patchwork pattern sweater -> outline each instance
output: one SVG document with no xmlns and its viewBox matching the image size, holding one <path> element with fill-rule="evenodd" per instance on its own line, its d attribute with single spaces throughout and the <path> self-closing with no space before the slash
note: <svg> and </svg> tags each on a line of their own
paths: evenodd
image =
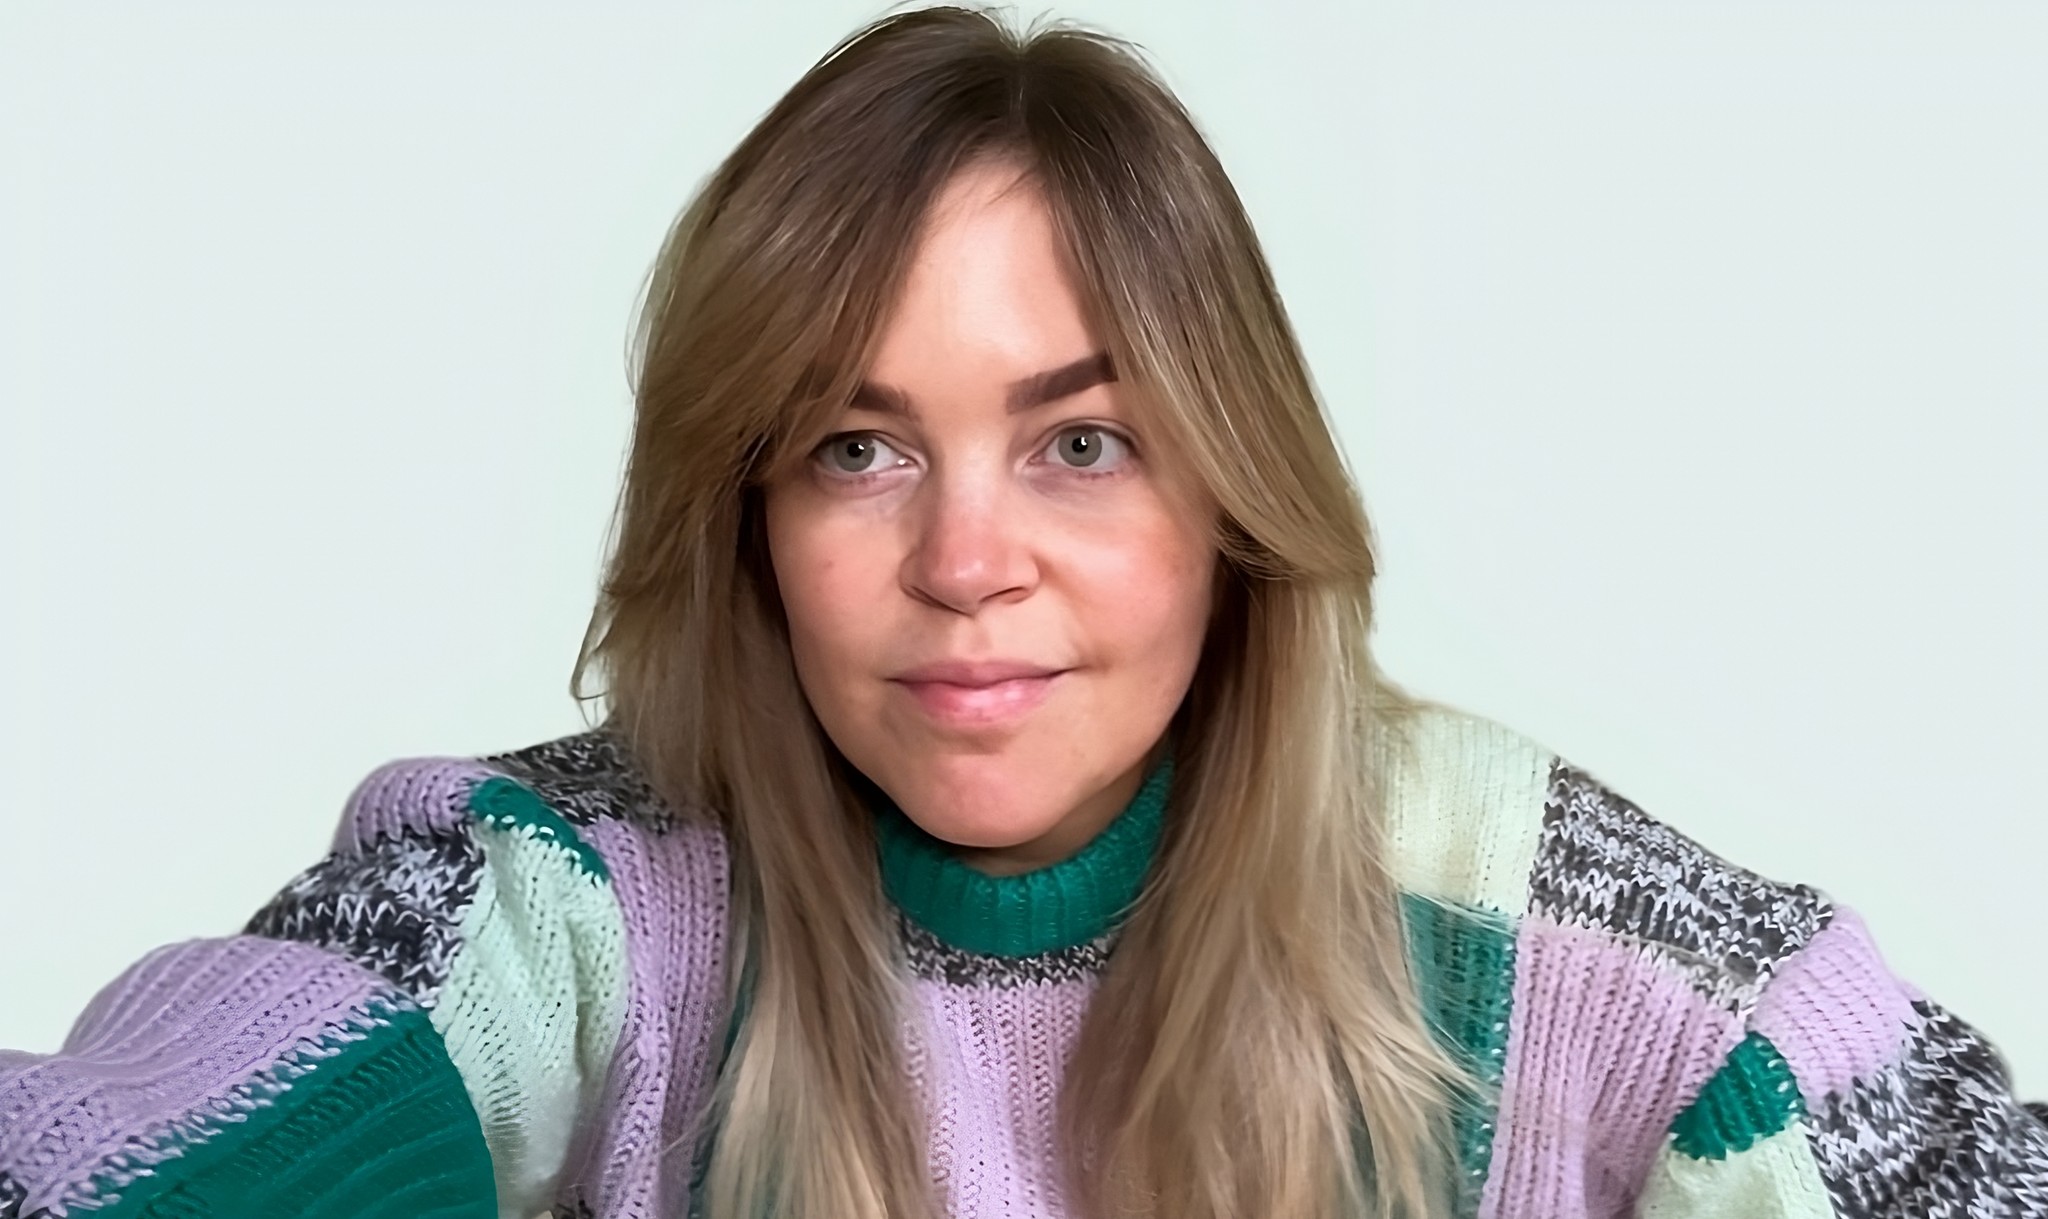
<svg viewBox="0 0 2048 1219">
<path fill-rule="evenodd" d="M 167 945 L 139 959 L 92 998 L 56 1054 L 0 1052 L 0 1217 L 658 1217 L 685 1216 L 714 1122 L 698 1126 L 724 1047 L 729 872 L 721 831 L 664 805 L 618 741 L 600 729 L 485 758 L 404 759 L 373 771 L 350 796 L 327 856 L 290 882 L 237 933 Z M 1462 1214 L 1493 1219 L 1638 1216 L 1812 1219 L 2048 1216 L 2048 1106 L 2021 1105 L 1996 1050 L 1968 1025 L 1889 971 L 1858 916 L 1810 887 L 1772 881 L 1714 855 L 1540 744 L 1490 720 L 1435 706 L 1381 746 L 1389 787 L 1389 845 L 1430 1024 L 1499 1094 L 1460 1112 Z M 1170 758 L 1111 826 L 1072 859 L 1026 876 L 991 878 L 966 867 L 891 807 L 877 810 L 881 875 L 897 916 L 906 981 L 905 1064 L 928 1111 L 934 1185 L 957 1216 L 1060 1216 L 1064 1204 L 1054 1158 L 1054 1108 L 1066 1056 L 1170 814 Z"/>
</svg>

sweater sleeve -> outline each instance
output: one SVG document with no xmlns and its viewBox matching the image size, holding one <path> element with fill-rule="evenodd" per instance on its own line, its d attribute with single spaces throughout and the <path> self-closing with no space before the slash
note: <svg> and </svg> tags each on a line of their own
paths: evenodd
<svg viewBox="0 0 2048 1219">
<path fill-rule="evenodd" d="M 2048 1105 L 2022 1103 L 2013 1093 L 2004 1059 L 1979 1031 L 1889 971 L 1856 912 L 1836 904 L 1826 925 L 1775 969 L 1745 1024 L 1745 1035 L 1674 1124 L 1639 1205 L 1640 1215 L 1692 1219 L 1727 1216 L 1797 1219 L 2034 1219 L 2048 1215 Z"/>
<path fill-rule="evenodd" d="M 383 766 L 355 788 L 327 855 L 291 881 L 236 934 L 169 944 L 142 957 L 93 996 L 54 1055 L 0 1051 L 0 1219 L 87 1214 L 103 1219 L 285 1215 L 340 1219 L 398 1216 L 529 1219 L 547 1209 L 568 1160 L 571 1135 L 591 1107 L 617 1041 L 625 983 L 621 923 L 600 856 L 526 787 L 468 761 L 422 758 Z"/>
</svg>

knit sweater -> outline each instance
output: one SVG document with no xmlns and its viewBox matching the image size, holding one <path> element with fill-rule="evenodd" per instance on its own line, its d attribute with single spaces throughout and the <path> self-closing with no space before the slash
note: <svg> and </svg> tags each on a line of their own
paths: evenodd
<svg viewBox="0 0 2048 1219">
<path fill-rule="evenodd" d="M 728 862 L 721 830 L 664 804 L 619 740 L 600 729 L 482 758 L 406 759 L 377 768 L 351 794 L 327 856 L 290 882 L 237 933 L 166 945 L 144 956 L 95 994 L 55 1055 L 0 1052 L 0 1216 L 657 1217 L 688 1215 L 709 1138 L 691 1137 L 726 1045 Z M 1495 1219 L 1564 1216 L 1760 1217 L 2048 1216 L 2048 1107 L 2019 1104 L 1996 1050 L 1968 1025 L 1888 970 L 1857 915 L 1809 886 L 1771 881 L 1711 853 L 1540 744 L 1488 719 L 1433 706 L 1412 721 L 1411 749 L 1382 738 L 1389 859 L 1402 892 L 1410 955 L 1432 1030 L 1498 1091 L 1458 1114 L 1460 1214 Z M 957 1216 L 1061 1215 L 1053 1122 L 1062 1070 L 1098 979 L 1171 815 L 1169 757 L 1112 824 L 1071 859 L 1023 876 L 991 877 L 966 866 L 892 807 L 877 810 L 881 877 L 895 913 L 908 998 L 902 1017 L 904 1063 L 927 1114 L 933 1187 Z"/>
</svg>

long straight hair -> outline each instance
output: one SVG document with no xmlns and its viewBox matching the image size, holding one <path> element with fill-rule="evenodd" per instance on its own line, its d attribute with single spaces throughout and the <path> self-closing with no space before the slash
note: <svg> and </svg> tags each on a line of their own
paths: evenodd
<svg viewBox="0 0 2048 1219">
<path fill-rule="evenodd" d="M 672 226 L 649 277 L 633 340 L 634 429 L 601 592 L 571 684 L 598 667 L 608 716 L 672 806 L 716 818 L 732 846 L 732 955 L 751 974 L 744 1014 L 711 1102 L 718 1132 L 704 1181 L 709 1215 L 889 1219 L 937 1213 L 921 1114 L 903 1068 L 904 985 L 869 824 L 846 764 L 813 716 L 798 684 L 762 528 L 762 489 L 804 458 L 850 402 L 934 198 L 955 172 L 983 157 L 1016 164 L 1043 196 L 1121 387 L 1218 508 L 1219 608 L 1183 706 L 1169 831 L 1097 989 L 1065 1075 L 1059 1117 L 1066 1192 L 1080 1214 L 1201 1218 L 1440 1214 L 1450 1172 L 1449 1106 L 1471 1079 L 1430 1033 L 1410 970 L 1396 884 L 1386 869 L 1375 733 L 1417 704 L 1377 671 L 1368 649 L 1375 564 L 1365 511 L 1335 444 L 1251 224 L 1221 165 L 1187 113 L 1132 44 L 1061 21 L 1016 32 L 985 11 L 939 7 L 889 14 L 845 39 L 814 65 L 699 188 Z"/>
</svg>

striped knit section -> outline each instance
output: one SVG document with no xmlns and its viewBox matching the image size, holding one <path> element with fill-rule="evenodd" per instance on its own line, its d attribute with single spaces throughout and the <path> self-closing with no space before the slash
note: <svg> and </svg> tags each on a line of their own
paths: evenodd
<svg viewBox="0 0 2048 1219">
<path fill-rule="evenodd" d="M 1753 1031 L 1739 1042 L 1694 1099 L 1673 1121 L 1669 1140 L 1652 1169 L 1639 1201 L 1638 1214 L 1676 1219 L 1748 1219 L 1751 1215 L 1788 1219 L 1835 1219 L 1836 1212 L 1814 1155 L 1804 1115 L 1805 1102 L 1790 1062 L 1767 1037 Z"/>
<path fill-rule="evenodd" d="M 1480 1215 L 1616 1214 L 1631 1205 L 1661 1155 L 1674 1116 L 1712 1080 L 1746 1035 L 1745 1020 L 1772 974 L 1825 925 L 1831 910 L 1816 891 L 1777 883 L 1735 866 L 1652 818 L 1587 772 L 1552 757 L 1538 846 L 1531 862 L 1527 909 L 1516 926 L 1516 971 L 1506 1073 L 1489 1176 Z"/>
<path fill-rule="evenodd" d="M 466 820 L 450 820 L 447 801 L 466 819 L 467 796 L 474 778 L 451 787 L 444 784 L 458 769 L 443 763 L 428 764 L 435 780 L 431 786 L 407 783 L 414 768 L 401 763 L 379 768 L 363 785 L 385 794 L 422 801 L 410 808 L 356 799 L 338 834 L 336 850 L 289 882 L 245 924 L 245 934 L 317 945 L 380 975 L 427 1007 L 434 1005 L 461 942 L 460 923 L 474 903 L 484 858 Z"/>
<path fill-rule="evenodd" d="M 91 999 L 57 1054 L 0 1053 L 0 1217 L 270 1215 L 600 1218 L 689 1214 L 725 1032 L 730 864 L 715 818 L 663 804 L 619 738 L 600 729 L 481 759 L 411 759 L 376 770 L 352 794 L 329 855 L 283 887 L 237 936 L 174 944 L 147 955 Z M 1861 919 L 1811 888 L 1772 881 L 1721 859 L 1525 736 L 1438 705 L 1378 741 L 1388 800 L 1386 841 L 1425 1017 L 1483 1085 L 1458 1110 L 1461 1217 L 1862 1219 L 2048 1217 L 2048 1111 L 2019 1103 L 1999 1055 L 1980 1033 L 1888 971 Z M 1058 920 L 1059 935 L 993 927 L 986 943 L 1035 951 L 977 952 L 906 918 L 903 1056 L 929 1124 L 936 1190 L 954 1215 L 1060 1215 L 1056 1103 L 1073 1044 L 1117 938 L 1102 919 Z M 1138 875 L 1147 861 L 1120 852 L 1117 876 Z"/>
<path fill-rule="evenodd" d="M 1480 1216 L 1620 1214 L 1656 1153 L 1672 1114 L 1705 1082 L 1741 1033 L 1739 1020 L 1693 988 L 1691 976 L 1651 954 L 1594 929 L 1565 925 L 1532 914 L 1517 929 L 1511 1023 L 1496 1140 Z"/>
<path fill-rule="evenodd" d="M 656 797 L 615 736 L 590 731 L 484 759 L 486 766 L 538 795 L 602 859 L 621 921 L 627 984 L 615 1047 L 553 1200 L 557 1217 L 684 1215 L 691 1204 L 689 1184 L 713 1083 L 716 1050 L 726 1022 L 725 951 L 729 874 L 724 838 L 696 809 L 678 813 Z"/>
<path fill-rule="evenodd" d="M 61 1053 L 24 1070 L 20 1055 L 1 1058 L 0 1215 L 65 1212 L 78 1206 L 148 1215 L 465 1213 L 533 1216 L 564 1191 L 572 1146 L 605 1099 L 625 1021 L 630 970 L 625 919 L 605 856 L 530 788 L 471 760 L 443 758 L 396 761 L 370 774 L 352 793 L 329 855 L 286 885 L 234 938 L 191 942 L 153 955 L 93 999 Z M 94 1055 L 111 1028 L 116 1061 L 152 1063 L 148 1076 L 104 1065 Z"/>
<path fill-rule="evenodd" d="M 1758 1004 L 1750 1024 L 1781 1054 L 1797 1086 L 1807 1141 L 1835 1209 L 1845 1219 L 1909 1214 L 1917 1216 L 2048 1216 L 2048 1123 L 2013 1098 L 2006 1064 L 1983 1035 L 1890 973 L 1860 916 L 1839 906 L 1829 924 L 1781 968 Z"/>
<path fill-rule="evenodd" d="M 470 806 L 479 823 L 472 831 L 485 862 L 433 1021 L 476 1103 L 496 1173 L 500 1207 L 528 1216 L 550 1205 L 566 1165 L 577 1122 L 593 1110 L 610 1064 L 624 1013 L 628 969 L 622 920 L 601 858 L 572 828 L 525 789 L 506 778 L 491 778 L 474 787 Z"/>
<path fill-rule="evenodd" d="M 1859 915 L 1839 906 L 1829 924 L 1782 967 L 1751 1018 L 1752 1026 L 1783 1054 L 1800 1086 L 1806 1106 L 1814 1107 L 1899 1059 L 1916 1020 L 1910 995 L 1887 969 Z"/>
<path fill-rule="evenodd" d="M 0 1078 L 0 1158 L 13 1182 L 4 1205 L 21 1214 L 132 1216 L 364 1214 L 382 1197 L 422 1214 L 481 1217 L 493 1214 L 489 1160 L 464 1087 L 420 1007 L 374 974 L 313 946 L 248 937 L 188 941 L 152 951 L 99 992 L 57 1054 Z"/>
<path fill-rule="evenodd" d="M 571 823 L 522 783 L 470 760 L 425 757 L 389 763 L 358 784 L 335 839 L 342 849 L 291 885 L 250 922 L 249 932 L 316 943 L 399 982 L 430 1008 L 430 1019 L 473 1102 L 493 1168 L 498 1204 L 508 1214 L 529 1215 L 548 1206 L 561 1185 L 579 1118 L 594 1108 L 618 1039 L 628 982 L 623 923 L 604 860 Z"/>
<path fill-rule="evenodd" d="M 490 1215 L 489 1159 L 476 1147 L 474 1111 L 423 1010 L 372 1008 L 376 1022 L 343 1038 L 325 1038 L 318 1049 L 318 1074 L 298 1076 L 236 1127 L 186 1145 L 179 1156 L 114 1192 L 120 1201 L 92 1214 L 172 1219 L 195 1215 L 285 1214 L 320 1219 L 375 1214 Z M 294 1054 L 275 1073 L 281 1076 L 308 1066 L 306 1057 Z"/>
</svg>

